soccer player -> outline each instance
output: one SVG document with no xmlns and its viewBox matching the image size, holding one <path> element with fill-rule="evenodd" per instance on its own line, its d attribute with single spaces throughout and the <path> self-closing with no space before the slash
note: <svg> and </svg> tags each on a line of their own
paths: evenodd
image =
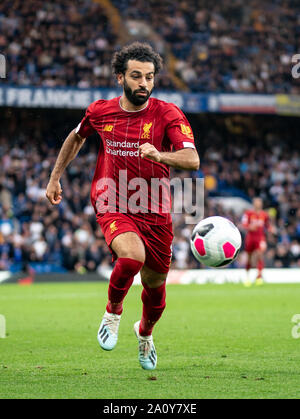
<svg viewBox="0 0 300 419">
<path fill-rule="evenodd" d="M 160 318 L 166 306 L 166 280 L 171 260 L 171 245 L 173 238 L 170 205 L 154 197 L 152 180 L 169 180 L 170 166 L 178 169 L 197 170 L 199 166 L 199 158 L 194 145 L 194 138 L 190 125 L 181 110 L 173 104 L 150 97 L 154 87 L 154 80 L 162 65 L 162 58 L 147 44 L 136 42 L 115 53 L 112 60 L 112 69 L 123 92 L 121 96 L 108 100 L 99 100 L 92 103 L 87 109 L 84 117 L 77 127 L 67 137 L 60 151 L 47 187 L 46 196 L 52 204 L 59 204 L 62 199 L 62 191 L 60 179 L 67 165 L 73 160 L 88 137 L 96 131 L 99 135 L 99 152 L 91 188 L 91 201 L 95 211 L 97 221 L 102 229 L 107 244 L 116 262 L 112 272 L 108 288 L 108 300 L 105 313 L 102 319 L 97 336 L 100 346 L 105 350 L 111 350 L 116 346 L 124 299 L 132 283 L 135 275 L 140 272 L 143 288 L 141 296 L 143 306 L 141 320 L 135 323 L 134 329 L 139 345 L 139 361 L 142 368 L 149 370 L 155 369 L 157 362 L 157 356 L 152 336 L 154 326 Z M 139 187 L 138 193 L 133 187 L 137 183 Z"/>
<path fill-rule="evenodd" d="M 255 197 L 253 200 L 253 209 L 246 211 L 243 216 L 242 221 L 243 226 L 246 231 L 245 244 L 245 249 L 248 258 L 246 267 L 247 277 L 245 284 L 247 286 L 251 286 L 251 282 L 249 278 L 249 271 L 252 266 L 256 264 L 257 270 L 256 285 L 261 285 L 263 282 L 263 278 L 262 274 L 264 266 L 264 254 L 267 248 L 267 245 L 265 233 L 266 230 L 272 231 L 272 227 L 270 223 L 269 215 L 263 209 L 263 200 L 259 197 Z"/>
</svg>

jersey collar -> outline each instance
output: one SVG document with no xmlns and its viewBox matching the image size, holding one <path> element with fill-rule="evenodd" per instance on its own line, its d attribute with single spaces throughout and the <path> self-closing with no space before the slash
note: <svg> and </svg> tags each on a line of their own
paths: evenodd
<svg viewBox="0 0 300 419">
<path fill-rule="evenodd" d="M 118 99 L 118 103 L 121 110 L 122 111 L 125 113 L 129 114 L 133 114 L 142 113 L 142 112 L 147 110 L 149 107 L 150 103 L 150 99 L 149 97 L 147 105 L 143 108 L 139 110 L 133 111 L 135 110 L 131 111 L 126 110 L 123 108 L 122 107 L 120 102 L 121 96 Z"/>
</svg>

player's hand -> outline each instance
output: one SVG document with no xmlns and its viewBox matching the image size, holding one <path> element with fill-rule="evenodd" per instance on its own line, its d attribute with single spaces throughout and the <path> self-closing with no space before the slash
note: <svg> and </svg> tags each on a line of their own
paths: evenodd
<svg viewBox="0 0 300 419">
<path fill-rule="evenodd" d="M 148 143 L 143 143 L 139 148 L 139 153 L 141 157 L 142 158 L 146 158 L 156 162 L 160 162 L 161 160 L 161 155 L 160 153 L 152 144 Z"/>
<path fill-rule="evenodd" d="M 62 189 L 59 181 L 56 181 L 50 180 L 47 186 L 46 192 L 46 196 L 52 205 L 56 205 L 60 203 L 62 199 Z"/>
</svg>

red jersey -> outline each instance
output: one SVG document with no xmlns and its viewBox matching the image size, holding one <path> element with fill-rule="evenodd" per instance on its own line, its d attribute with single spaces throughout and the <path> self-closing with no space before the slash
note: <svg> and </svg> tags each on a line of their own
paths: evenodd
<svg viewBox="0 0 300 419">
<path fill-rule="evenodd" d="M 247 236 L 250 236 L 256 239 L 260 238 L 261 239 L 265 237 L 265 230 L 269 228 L 270 225 L 269 220 L 269 216 L 266 212 L 262 210 L 257 212 L 254 210 L 247 210 L 244 214 L 242 219 L 242 223 L 244 227 L 247 231 Z"/>
<path fill-rule="evenodd" d="M 83 139 L 96 132 L 100 135 L 99 149 L 96 167 L 91 188 L 91 201 L 98 218 L 106 212 L 119 213 L 126 213 L 149 224 L 166 224 L 171 222 L 170 210 L 171 206 L 169 178 L 170 170 L 167 165 L 146 159 L 141 159 L 138 149 L 140 145 L 147 142 L 154 145 L 158 151 L 167 152 L 175 151 L 185 148 L 195 148 L 192 130 L 185 116 L 177 106 L 154 98 L 150 98 L 146 107 L 138 111 L 125 111 L 120 105 L 120 97 L 109 100 L 99 100 L 91 104 L 87 109 L 85 116 L 75 130 Z M 161 188 L 157 199 L 157 189 L 154 180 L 161 181 Z M 168 197 L 166 205 L 165 199 L 161 200 L 162 196 Z"/>
</svg>

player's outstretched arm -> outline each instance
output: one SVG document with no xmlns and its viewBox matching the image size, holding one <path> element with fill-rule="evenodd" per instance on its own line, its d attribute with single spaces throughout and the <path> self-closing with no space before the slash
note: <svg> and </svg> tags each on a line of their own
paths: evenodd
<svg viewBox="0 0 300 419">
<path fill-rule="evenodd" d="M 64 171 L 70 162 L 76 157 L 78 153 L 85 141 L 85 138 L 83 138 L 73 130 L 72 130 L 64 142 L 62 147 L 57 158 L 55 165 L 50 176 L 50 179 L 46 191 L 46 196 L 52 205 L 56 205 L 60 203 L 62 199 L 62 189 L 60 183 L 60 179 Z"/>
<path fill-rule="evenodd" d="M 153 145 L 149 143 L 145 143 L 140 146 L 139 150 L 141 158 L 147 158 L 154 161 L 165 164 L 178 169 L 189 170 L 198 170 L 200 166 L 200 160 L 198 154 L 196 150 L 191 148 L 186 148 L 173 152 L 159 152 Z"/>
</svg>

